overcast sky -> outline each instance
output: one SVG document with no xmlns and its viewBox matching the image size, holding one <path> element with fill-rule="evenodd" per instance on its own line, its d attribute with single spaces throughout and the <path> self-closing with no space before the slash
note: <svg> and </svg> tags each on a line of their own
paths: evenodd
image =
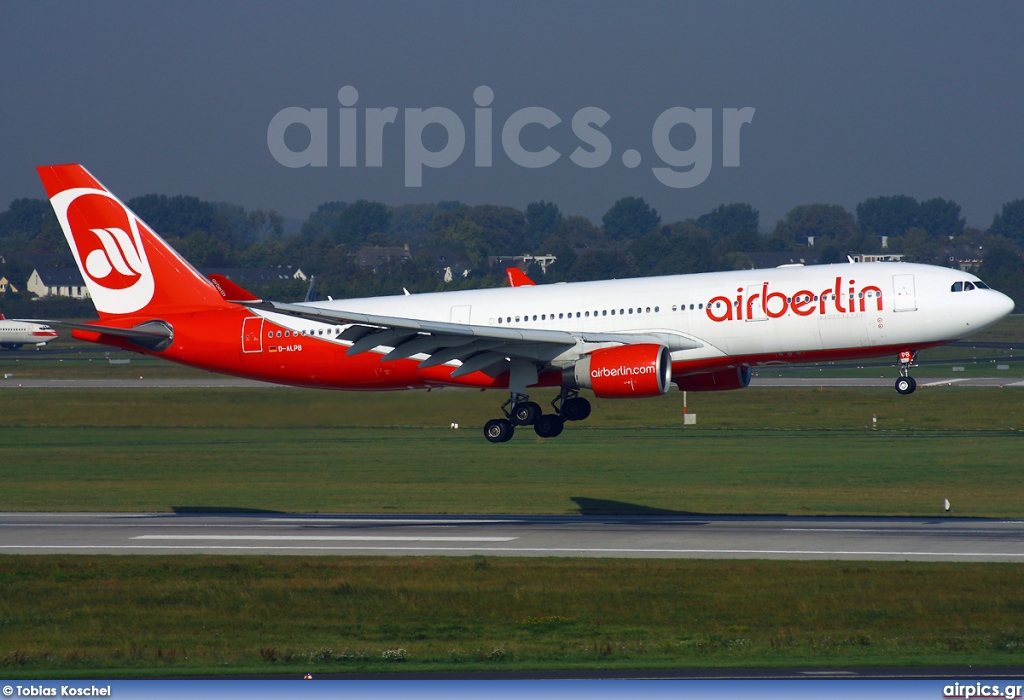
<svg viewBox="0 0 1024 700">
<path fill-rule="evenodd" d="M 768 229 L 795 204 L 838 203 L 850 209 L 866 197 L 894 194 L 954 199 L 971 225 L 986 228 L 1003 203 L 1024 196 L 1024 2 L 904 2 L 700 2 L 289 2 L 61 3 L 37 1 L 0 3 L 0 208 L 19 197 L 44 197 L 34 165 L 79 161 L 123 199 L 146 193 L 189 194 L 303 218 L 323 201 L 377 200 L 392 204 L 454 200 L 517 206 L 543 198 L 596 221 L 620 196 L 642 196 L 668 221 L 698 216 L 722 203 L 750 202 Z M 276 114 L 289 107 L 326 110 L 326 167 L 285 167 L 270 151 L 267 132 Z M 450 166 L 422 169 L 422 186 L 407 186 L 407 158 L 446 147 L 446 128 L 431 124 L 409 145 L 410 109 L 449 109 L 465 129 L 465 146 Z M 517 135 L 521 150 L 559 156 L 546 167 L 524 167 L 502 143 L 510 115 L 529 107 L 542 107 L 561 121 L 550 127 L 529 122 Z M 661 183 L 654 168 L 688 169 L 665 158 L 699 154 L 697 131 L 710 138 L 710 171 L 681 188 Z M 340 88 L 356 88 L 357 159 L 354 167 L 341 167 Z M 399 108 L 395 122 L 384 127 L 381 168 L 366 166 L 366 109 Z M 491 167 L 478 166 L 475 90 L 490 87 Z M 710 110 L 710 131 L 679 123 L 656 145 L 655 124 L 669 109 Z M 280 138 L 286 148 L 301 153 L 310 143 L 310 130 L 295 123 Z M 573 116 L 588 106 L 608 113 L 607 123 L 575 130 Z M 727 110 L 754 109 L 750 122 L 726 130 Z M 596 151 L 585 168 L 569 156 Z"/>
</svg>

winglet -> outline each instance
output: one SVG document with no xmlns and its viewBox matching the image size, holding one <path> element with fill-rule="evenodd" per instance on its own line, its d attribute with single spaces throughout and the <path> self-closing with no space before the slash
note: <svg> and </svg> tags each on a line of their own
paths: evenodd
<svg viewBox="0 0 1024 700">
<path fill-rule="evenodd" d="M 511 287 L 536 286 L 536 283 L 530 278 L 519 267 L 507 267 L 506 273 L 510 288 Z"/>
<path fill-rule="evenodd" d="M 214 273 L 207 276 L 224 299 L 231 302 L 248 301 L 260 301 L 260 299 L 222 275 Z"/>
</svg>

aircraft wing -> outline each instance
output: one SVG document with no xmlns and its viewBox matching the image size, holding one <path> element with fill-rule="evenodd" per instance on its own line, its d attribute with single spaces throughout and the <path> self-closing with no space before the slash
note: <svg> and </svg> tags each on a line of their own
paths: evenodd
<svg viewBox="0 0 1024 700">
<path fill-rule="evenodd" d="M 251 309 L 282 314 L 314 321 L 348 326 L 339 337 L 354 344 L 346 351 L 350 357 L 379 347 L 392 348 L 383 358 L 384 362 L 412 357 L 420 354 L 429 355 L 420 365 L 425 368 L 457 360 L 463 364 L 452 373 L 453 379 L 479 370 L 496 377 L 506 371 L 509 359 L 514 358 L 546 363 L 576 348 L 578 356 L 605 344 L 664 344 L 670 351 L 702 348 L 702 343 L 682 335 L 670 333 L 647 333 L 641 334 L 581 332 L 472 325 L 358 313 L 314 306 L 266 301 L 237 302 Z"/>
</svg>

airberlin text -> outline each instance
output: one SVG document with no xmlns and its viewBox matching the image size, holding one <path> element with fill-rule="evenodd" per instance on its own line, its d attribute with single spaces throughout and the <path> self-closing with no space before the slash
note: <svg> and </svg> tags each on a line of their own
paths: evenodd
<svg viewBox="0 0 1024 700">
<path fill-rule="evenodd" d="M 866 311 L 870 302 L 878 312 L 883 310 L 882 290 L 877 286 L 869 285 L 858 288 L 854 279 L 845 282 L 841 277 L 836 277 L 833 286 L 819 291 L 803 289 L 793 294 L 772 290 L 769 282 L 764 282 L 759 291 L 746 294 L 744 288 L 737 288 L 735 298 L 716 296 L 709 300 L 706 309 L 707 317 L 716 322 L 739 320 L 776 319 L 791 313 L 802 316 L 857 313 Z M 749 286 L 747 292 L 758 289 Z"/>
<path fill-rule="evenodd" d="M 630 367 L 622 366 L 615 368 L 602 367 L 591 371 L 591 378 L 642 375 L 656 373 L 656 367 L 652 364 L 648 365 Z"/>
</svg>

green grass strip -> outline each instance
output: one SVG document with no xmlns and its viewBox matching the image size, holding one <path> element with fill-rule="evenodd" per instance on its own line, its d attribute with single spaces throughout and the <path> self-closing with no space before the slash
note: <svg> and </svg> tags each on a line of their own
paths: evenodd
<svg viewBox="0 0 1024 700">
<path fill-rule="evenodd" d="M 97 675 L 156 675 L 267 672 L 560 668 L 968 664 L 1013 665 L 1024 662 L 1024 597 L 1019 566 L 999 564 L 890 563 L 462 558 L 408 558 L 1 556 L 0 561 L 0 673 L 8 677 Z"/>
</svg>

